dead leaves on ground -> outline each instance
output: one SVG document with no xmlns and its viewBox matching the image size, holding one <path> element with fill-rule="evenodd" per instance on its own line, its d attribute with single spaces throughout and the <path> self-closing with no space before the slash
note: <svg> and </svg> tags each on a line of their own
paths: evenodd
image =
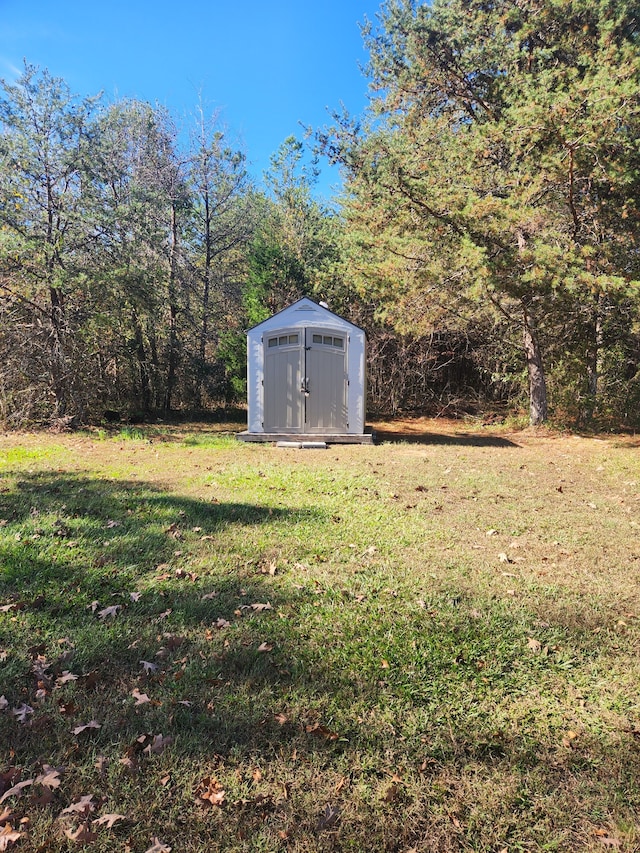
<svg viewBox="0 0 640 853">
<path fill-rule="evenodd" d="M 206 804 L 211 806 L 222 807 L 226 801 L 226 793 L 217 779 L 211 776 L 207 776 L 199 783 L 196 789 L 196 800 L 202 804 Z"/>
<path fill-rule="evenodd" d="M 91 820 L 90 816 L 103 801 L 94 802 L 94 795 L 86 794 L 59 811 L 58 818 L 62 824 L 61 829 L 67 839 L 80 844 L 92 843 L 97 837 L 96 829 L 111 829 L 118 821 L 127 819 L 125 815 L 114 813 L 108 813 Z M 4 773 L 0 773 L 0 804 L 10 799 L 19 799 L 30 789 L 29 806 L 49 806 L 54 800 L 54 792 L 60 788 L 62 775 L 65 768 L 54 768 L 44 763 L 41 773 L 34 777 L 19 781 L 21 773 L 20 768 L 11 768 Z M 13 807 L 5 806 L 0 812 L 0 851 L 6 851 L 9 846 L 25 835 L 25 831 L 18 831 L 13 827 L 18 819 Z M 21 827 L 26 827 L 31 822 L 27 816 L 18 820 Z M 71 821 L 73 825 L 79 818 L 80 822 L 77 826 L 63 825 Z"/>
<path fill-rule="evenodd" d="M 14 830 L 12 825 L 8 821 L 0 826 L 0 851 L 6 851 L 9 845 L 14 843 L 20 839 L 24 833 L 20 832 Z"/>
</svg>

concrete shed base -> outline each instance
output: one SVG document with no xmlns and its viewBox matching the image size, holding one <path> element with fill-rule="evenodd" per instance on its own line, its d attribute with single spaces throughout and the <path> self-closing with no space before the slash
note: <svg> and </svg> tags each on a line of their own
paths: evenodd
<svg viewBox="0 0 640 853">
<path fill-rule="evenodd" d="M 274 433 L 251 433 L 246 430 L 236 434 L 238 440 L 246 442 L 294 442 L 298 444 L 302 444 L 323 442 L 327 444 L 358 444 L 373 445 L 375 441 L 375 433 L 369 428 L 364 434 L 308 434 Z"/>
</svg>

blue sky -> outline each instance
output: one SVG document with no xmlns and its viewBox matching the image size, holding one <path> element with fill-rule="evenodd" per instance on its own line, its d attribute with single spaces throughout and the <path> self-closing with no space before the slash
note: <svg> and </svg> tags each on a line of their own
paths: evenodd
<svg viewBox="0 0 640 853">
<path fill-rule="evenodd" d="M 342 102 L 350 112 L 360 114 L 366 105 L 367 82 L 360 68 L 367 60 L 358 24 L 375 18 L 380 6 L 379 0 L 184 0 L 56 0 L 0 0 L 0 76 L 11 81 L 20 71 L 24 59 L 65 79 L 73 92 L 83 96 L 103 91 L 107 98 L 135 97 L 166 106 L 178 124 L 187 126 L 200 97 L 210 112 L 219 111 L 221 123 L 246 151 L 252 174 L 260 180 L 271 156 L 287 136 L 304 134 L 299 122 L 316 128 L 331 122 L 327 109 L 338 109 Z M 339 177 L 324 165 L 318 192 L 329 196 Z"/>
</svg>

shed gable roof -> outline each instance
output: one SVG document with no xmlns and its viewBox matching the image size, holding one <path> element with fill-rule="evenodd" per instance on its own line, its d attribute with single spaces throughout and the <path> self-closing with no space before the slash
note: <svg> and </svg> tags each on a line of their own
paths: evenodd
<svg viewBox="0 0 640 853">
<path fill-rule="evenodd" d="M 301 320 L 308 320 L 310 324 L 328 324 L 333 326 L 342 325 L 359 332 L 364 331 L 354 324 L 315 302 L 307 297 L 303 297 L 255 326 L 249 330 L 248 334 L 265 331 L 286 326 L 288 322 L 299 324 Z"/>
</svg>

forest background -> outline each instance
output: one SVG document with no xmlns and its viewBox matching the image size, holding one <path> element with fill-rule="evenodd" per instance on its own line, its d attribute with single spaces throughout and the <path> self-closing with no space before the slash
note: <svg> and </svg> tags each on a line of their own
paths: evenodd
<svg viewBox="0 0 640 853">
<path fill-rule="evenodd" d="M 18 81 L 1 83 L 0 120 L 0 422 L 6 427 L 212 411 L 245 400 L 245 330 L 303 295 L 314 298 L 368 331 L 369 412 L 442 414 L 523 413 L 536 425 L 552 418 L 580 426 L 637 426 L 640 421 L 640 277 L 637 242 L 640 219 L 640 64 L 638 7 L 628 0 L 495 0 L 441 0 L 429 6 L 410 0 L 389 0 L 363 32 L 369 56 L 370 106 L 364 116 L 334 115 L 333 126 L 309 131 L 306 141 L 289 136 L 273 156 L 262 189 L 250 177 L 245 157 L 215 116 L 197 109 L 188 144 L 167 111 L 144 101 L 75 97 L 64 81 L 27 63 Z M 344 185 L 342 197 L 327 205 L 314 197 L 314 160 L 310 153 L 341 165 Z"/>
</svg>

